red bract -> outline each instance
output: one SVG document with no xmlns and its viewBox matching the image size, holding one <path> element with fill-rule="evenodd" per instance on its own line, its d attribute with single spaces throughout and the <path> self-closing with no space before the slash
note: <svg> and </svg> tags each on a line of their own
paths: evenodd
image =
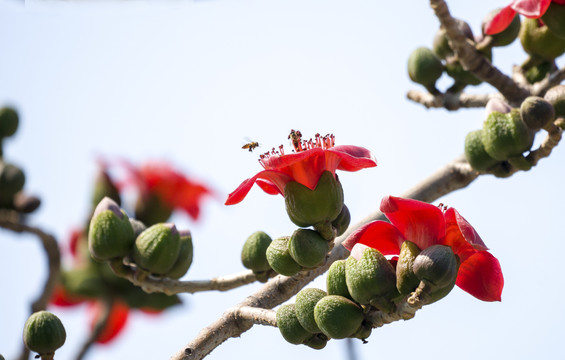
<svg viewBox="0 0 565 360">
<path fill-rule="evenodd" d="M 461 263 L 456 282 L 461 289 L 483 301 L 500 301 L 504 282 L 502 272 L 498 260 L 487 251 L 488 249 L 473 227 L 453 208 L 446 209 L 419 201 L 388 196 L 382 200 L 380 209 L 391 222 L 374 221 L 360 228 L 346 239 L 343 244 L 350 252 L 355 244 L 363 244 L 378 250 L 385 255 L 399 255 L 402 242 L 409 240 L 416 244 L 421 250 L 436 244 L 450 246 L 455 254 L 459 256 Z"/>
<path fill-rule="evenodd" d="M 315 189 L 319 179 L 323 172 L 328 171 L 335 175 L 336 170 L 357 171 L 365 168 L 374 167 L 378 164 L 370 151 L 361 147 L 350 145 L 334 146 L 333 135 L 322 138 L 316 135 L 316 141 L 303 142 L 300 146 L 295 146 L 296 153 L 285 154 L 279 146 L 280 152 L 274 152 L 261 155 L 260 163 L 265 169 L 254 176 L 242 182 L 240 186 L 229 195 L 225 205 L 232 205 L 242 201 L 255 183 L 269 194 L 283 194 L 287 182 L 294 181 L 304 185 L 311 189 Z"/>
<path fill-rule="evenodd" d="M 533 18 L 538 19 L 545 14 L 552 1 L 560 5 L 565 5 L 565 0 L 514 0 L 512 3 L 505 7 L 486 24 L 485 25 L 485 34 L 492 35 L 502 32 L 508 27 L 517 13 L 525 16 L 529 18 Z"/>
<path fill-rule="evenodd" d="M 169 206 L 173 209 L 180 209 L 189 215 L 192 219 L 196 220 L 199 218 L 201 202 L 206 195 L 212 195 L 212 191 L 206 186 L 198 182 L 188 178 L 181 173 L 175 170 L 168 163 L 160 163 L 154 162 L 148 163 L 138 168 L 126 161 L 120 161 L 129 173 L 130 177 L 124 184 L 133 184 L 138 188 L 142 196 L 156 195 L 163 203 Z"/>
<path fill-rule="evenodd" d="M 127 305 L 119 301 L 116 301 L 112 303 L 106 324 L 98 336 L 95 341 L 101 344 L 105 344 L 113 340 L 122 330 L 126 324 L 129 312 L 129 309 Z M 92 316 L 90 325 L 92 330 L 104 314 L 105 309 L 105 305 L 99 302 L 91 302 L 91 312 Z"/>
</svg>

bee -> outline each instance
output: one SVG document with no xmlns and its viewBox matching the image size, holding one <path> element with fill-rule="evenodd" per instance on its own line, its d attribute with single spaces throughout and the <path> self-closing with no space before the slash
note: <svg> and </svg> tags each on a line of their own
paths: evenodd
<svg viewBox="0 0 565 360">
<path fill-rule="evenodd" d="M 252 141 L 242 146 L 242 149 L 248 149 L 250 153 L 251 152 L 256 148 L 260 146 L 261 145 L 257 142 Z"/>
<path fill-rule="evenodd" d="M 300 131 L 298 130 L 291 129 L 289 136 L 288 134 L 288 139 L 290 139 L 291 143 L 295 150 L 295 151 L 299 151 L 301 148 L 302 135 Z"/>
</svg>

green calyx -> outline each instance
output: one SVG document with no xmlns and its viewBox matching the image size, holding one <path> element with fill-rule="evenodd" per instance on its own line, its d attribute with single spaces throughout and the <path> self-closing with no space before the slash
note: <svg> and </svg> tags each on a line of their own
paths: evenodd
<svg viewBox="0 0 565 360">
<path fill-rule="evenodd" d="M 557 85 L 548 90 L 543 98 L 546 100 L 554 107 L 555 113 L 555 117 L 565 117 L 565 85 Z"/>
<path fill-rule="evenodd" d="M 361 326 L 364 318 L 363 311 L 361 307 L 348 299 L 338 295 L 328 295 L 318 301 L 314 309 L 314 315 L 316 323 L 324 334 L 331 338 L 340 339 L 351 336 L 357 332 Z"/>
<path fill-rule="evenodd" d="M 518 109 L 514 109 L 508 113 L 491 112 L 483 124 L 482 139 L 486 153 L 496 160 L 502 161 L 514 156 L 520 155 L 531 148 L 534 138 L 534 132 L 526 126 L 522 120 Z"/>
<path fill-rule="evenodd" d="M 98 298 L 107 293 L 108 288 L 102 277 L 96 263 L 91 262 L 81 267 L 76 267 L 61 273 L 61 281 L 65 290 L 69 293 L 80 297 L 84 297 L 92 299 Z"/>
<path fill-rule="evenodd" d="M 110 198 L 106 197 L 100 202 L 96 208 L 90 223 L 88 238 L 88 244 L 91 256 L 98 260 L 109 260 L 115 258 L 126 256 L 130 251 L 135 239 L 132 226 L 129 221 L 127 214 Z"/>
<path fill-rule="evenodd" d="M 412 267 L 415 275 L 421 281 L 427 281 L 436 289 L 447 287 L 456 279 L 459 267 L 459 262 L 457 257 L 449 246 L 441 245 L 433 245 L 421 251 L 415 259 Z"/>
<path fill-rule="evenodd" d="M 527 80 L 531 85 L 542 80 L 551 72 L 552 72 L 556 69 L 553 61 L 549 61 L 545 60 L 540 63 L 524 69 L 524 74 Z"/>
<path fill-rule="evenodd" d="M 344 204 L 341 211 L 336 219 L 334 219 L 331 223 L 336 232 L 336 236 L 340 236 L 346 231 L 349 226 L 351 220 L 351 216 L 348 207 Z"/>
<path fill-rule="evenodd" d="M 295 310 L 295 304 L 286 304 L 281 306 L 277 309 L 276 316 L 277 326 L 284 339 L 289 343 L 297 345 L 302 344 L 312 337 L 312 333 L 303 328 L 297 317 Z"/>
<path fill-rule="evenodd" d="M 25 323 L 23 334 L 23 340 L 26 347 L 31 351 L 37 352 L 41 356 L 52 356 L 54 352 L 64 344 L 66 339 L 66 334 L 64 326 L 57 316 L 47 311 L 40 311 L 32 314 Z"/>
<path fill-rule="evenodd" d="M 25 175 L 22 170 L 18 167 L 9 163 L 5 163 L 0 161 L 0 202 L 2 203 L 11 202 L 15 194 L 22 190 L 24 186 L 25 182 Z"/>
<path fill-rule="evenodd" d="M 308 288 L 300 291 L 296 296 L 295 311 L 298 319 L 303 328 L 312 333 L 317 333 L 321 332 L 315 320 L 314 309 L 319 300 L 327 296 L 326 292 L 320 289 L 312 288 Z"/>
<path fill-rule="evenodd" d="M 308 339 L 303 344 L 313 349 L 320 350 L 324 348 L 326 346 L 329 339 L 327 336 L 322 333 L 318 333 L 313 335 Z"/>
<path fill-rule="evenodd" d="M 480 79 L 472 72 L 464 69 L 459 60 L 455 55 L 454 57 L 450 57 L 446 60 L 446 64 L 445 66 L 447 74 L 452 78 L 458 83 L 462 84 L 475 86 L 481 84 L 482 80 Z M 485 48 L 479 52 L 492 62 L 492 52 L 491 48 Z"/>
<path fill-rule="evenodd" d="M 348 289 L 346 279 L 346 260 L 337 260 L 332 264 L 328 270 L 326 280 L 326 285 L 327 291 L 329 295 L 339 295 L 347 298 L 353 300 L 353 299 Z"/>
<path fill-rule="evenodd" d="M 15 109 L 8 107 L 0 108 L 0 138 L 8 137 L 13 135 L 17 130 L 19 123 L 19 117 Z"/>
<path fill-rule="evenodd" d="M 549 122 L 554 120 L 555 116 L 555 109 L 548 101 L 540 97 L 534 96 L 530 96 L 523 101 L 520 108 L 520 115 L 524 123 L 531 129 L 538 130 L 546 126 Z"/>
<path fill-rule="evenodd" d="M 444 67 L 440 59 L 432 50 L 426 47 L 419 47 L 412 52 L 409 57 L 407 66 L 408 68 L 408 74 L 411 80 L 424 86 L 428 89 L 431 90 L 435 89 L 435 83 L 441 76 L 444 70 Z"/>
<path fill-rule="evenodd" d="M 325 259 L 326 255 L 330 249 L 328 241 L 321 237 L 319 233 L 313 230 L 307 229 L 297 229 L 293 234 L 290 239 L 288 247 L 291 257 L 300 265 L 304 267 L 311 268 L 321 264 Z"/>
<path fill-rule="evenodd" d="M 397 289 L 401 295 L 407 295 L 416 289 L 420 281 L 413 271 L 412 267 L 416 258 L 421 251 L 417 245 L 410 241 L 404 241 L 402 244 L 396 268 L 396 283 Z"/>
<path fill-rule="evenodd" d="M 556 35 L 550 30 L 548 26 L 540 26 L 537 19 L 524 19 L 521 27 L 519 36 L 523 49 L 530 55 L 546 60 L 553 60 L 565 52 L 565 38 L 562 38 Z"/>
<path fill-rule="evenodd" d="M 179 231 L 179 240 L 180 246 L 178 256 L 173 266 L 165 275 L 170 278 L 178 279 L 185 275 L 190 267 L 192 263 L 193 259 L 193 244 L 191 235 L 190 231 Z"/>
<path fill-rule="evenodd" d="M 548 9 L 545 13 L 541 18 L 543 22 L 556 37 L 565 38 L 565 5 L 560 5 L 554 2 L 551 2 Z"/>
<path fill-rule="evenodd" d="M 486 151 L 482 140 L 483 134 L 482 136 L 483 130 L 479 129 L 468 133 L 465 139 L 464 152 L 466 158 L 472 168 L 478 171 L 487 171 L 500 161 L 493 159 Z"/>
<path fill-rule="evenodd" d="M 267 249 L 266 254 L 267 260 L 271 268 L 279 274 L 289 276 L 296 275 L 302 268 L 292 257 L 289 250 L 289 245 L 290 237 L 281 237 L 273 240 Z"/>
<path fill-rule="evenodd" d="M 493 41 L 491 46 L 506 46 L 510 44 L 518 37 L 520 30 L 521 25 L 520 18 L 517 13 L 511 22 L 506 29 L 499 33 L 491 35 Z M 501 9 L 500 8 L 492 11 L 483 19 L 482 26 L 483 35 L 485 35 L 484 31 L 485 25 L 491 21 L 493 17 L 499 13 Z"/>
<path fill-rule="evenodd" d="M 394 268 L 382 254 L 377 249 L 367 248 L 363 252 L 361 258 L 358 260 L 351 256 L 346 261 L 346 281 L 349 292 L 354 300 L 362 305 L 369 304 L 374 300 L 381 297 L 386 296 L 396 291 L 396 273 Z"/>
<path fill-rule="evenodd" d="M 108 197 L 115 201 L 119 205 L 121 204 L 121 200 L 120 196 L 119 191 L 110 178 L 106 171 L 99 171 L 94 184 L 94 190 L 92 196 L 92 203 L 95 207 L 104 197 Z"/>
<path fill-rule="evenodd" d="M 319 223 L 331 222 L 339 216 L 344 204 L 343 189 L 338 179 L 329 170 L 322 173 L 314 191 L 295 181 L 289 182 L 284 188 L 286 211 L 291 221 L 300 227 L 306 227 L 315 225 Z"/>
<path fill-rule="evenodd" d="M 174 224 L 159 223 L 148 228 L 144 231 L 136 238 L 132 253 L 132 258 L 137 265 L 148 272 L 160 275 L 166 275 L 173 267 L 179 255 L 180 245 L 180 239 L 179 234 Z"/>
<path fill-rule="evenodd" d="M 258 272 L 266 271 L 271 268 L 267 259 L 266 253 L 268 248 L 272 241 L 271 237 L 263 231 L 257 231 L 250 235 L 244 243 L 241 254 L 241 260 L 245 268 Z"/>
<path fill-rule="evenodd" d="M 135 218 L 141 221 L 148 226 L 160 223 L 166 222 L 172 214 L 173 208 L 167 204 L 166 204 L 154 193 L 150 193 L 145 196 L 140 196 L 137 200 L 134 211 L 135 215 Z"/>
</svg>

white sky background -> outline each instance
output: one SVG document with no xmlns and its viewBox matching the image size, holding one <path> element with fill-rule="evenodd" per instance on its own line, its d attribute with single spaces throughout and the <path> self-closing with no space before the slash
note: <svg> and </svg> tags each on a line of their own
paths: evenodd
<svg viewBox="0 0 565 360">
<path fill-rule="evenodd" d="M 242 181 L 260 170 L 256 156 L 240 149 L 247 138 L 261 142 L 263 152 L 285 141 L 291 127 L 306 135 L 334 133 L 338 143 L 365 146 L 376 155 L 380 166 L 355 173 L 340 173 L 347 203 L 355 222 L 376 209 L 386 194 L 399 195 L 463 152 L 464 135 L 482 126 L 483 110 L 466 110 L 455 113 L 426 109 L 405 99 L 406 90 L 420 87 L 410 82 L 405 69 L 409 53 L 418 46 L 430 46 L 439 23 L 425 1 L 303 1 L 186 0 L 154 2 L 115 1 L 97 2 L 67 1 L 0 1 L 0 103 L 14 104 L 20 111 L 21 125 L 15 137 L 5 143 L 5 159 L 26 169 L 26 190 L 42 197 L 43 205 L 28 221 L 66 241 L 71 228 L 81 226 L 88 212 L 96 155 L 119 156 L 141 163 L 149 159 L 168 160 L 187 173 L 212 184 L 223 198 Z M 562 351 L 562 326 L 565 314 L 559 299 L 565 295 L 562 286 L 562 256 L 565 252 L 562 213 L 565 151 L 562 146 L 531 171 L 500 180 L 486 175 L 467 188 L 438 200 L 458 209 L 476 229 L 502 265 L 506 283 L 502 303 L 484 303 L 456 288 L 447 298 L 418 312 L 415 319 L 374 330 L 368 344 L 355 346 L 360 360 L 381 358 L 412 359 L 505 359 L 557 358 Z M 179 228 L 191 228 L 194 238 L 195 260 L 185 279 L 203 279 L 243 271 L 238 254 L 247 235 L 261 229 L 274 237 L 293 233 L 295 227 L 286 217 L 283 200 L 254 188 L 243 203 L 227 208 L 219 201 L 205 203 L 202 221 L 196 224 L 180 213 L 173 218 Z M 230 292 L 182 295 L 185 305 L 155 318 L 134 311 L 124 333 L 109 346 L 98 346 L 89 353 L 88 359 L 167 359 L 197 335 L 198 331 L 261 285 L 256 283 Z M 0 270 L 3 291 L 0 300 L 0 352 L 9 360 L 19 354 L 21 333 L 28 309 L 44 281 L 45 258 L 35 238 L 0 230 Z M 321 351 L 286 343 L 275 328 L 257 326 L 237 339 L 231 339 L 213 352 L 209 359 L 290 359 L 344 359 L 345 341 L 333 340 Z M 57 353 L 57 360 L 72 359 L 87 334 L 88 318 L 85 306 L 67 309 L 53 308 L 67 328 L 67 342 Z M 449 4 L 453 15 L 467 20 L 477 34 L 482 16 L 507 1 L 493 1 L 453 1 Z M 510 47 L 494 49 L 494 61 L 505 73 L 525 58 L 517 42 Z M 486 85 L 468 90 L 472 92 L 494 92 Z M 313 285 L 326 288 L 322 278 Z"/>
</svg>

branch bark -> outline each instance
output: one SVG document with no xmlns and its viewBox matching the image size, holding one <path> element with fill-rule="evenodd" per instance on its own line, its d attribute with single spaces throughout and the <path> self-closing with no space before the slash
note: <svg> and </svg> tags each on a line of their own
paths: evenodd
<svg viewBox="0 0 565 360">
<path fill-rule="evenodd" d="M 450 111 L 454 111 L 463 108 L 480 108 L 485 107 L 488 101 L 493 98 L 505 99 L 498 93 L 486 94 L 448 93 L 435 95 L 430 93 L 416 90 L 410 90 L 406 95 L 409 100 L 419 103 L 428 108 L 444 108 Z"/>
</svg>

